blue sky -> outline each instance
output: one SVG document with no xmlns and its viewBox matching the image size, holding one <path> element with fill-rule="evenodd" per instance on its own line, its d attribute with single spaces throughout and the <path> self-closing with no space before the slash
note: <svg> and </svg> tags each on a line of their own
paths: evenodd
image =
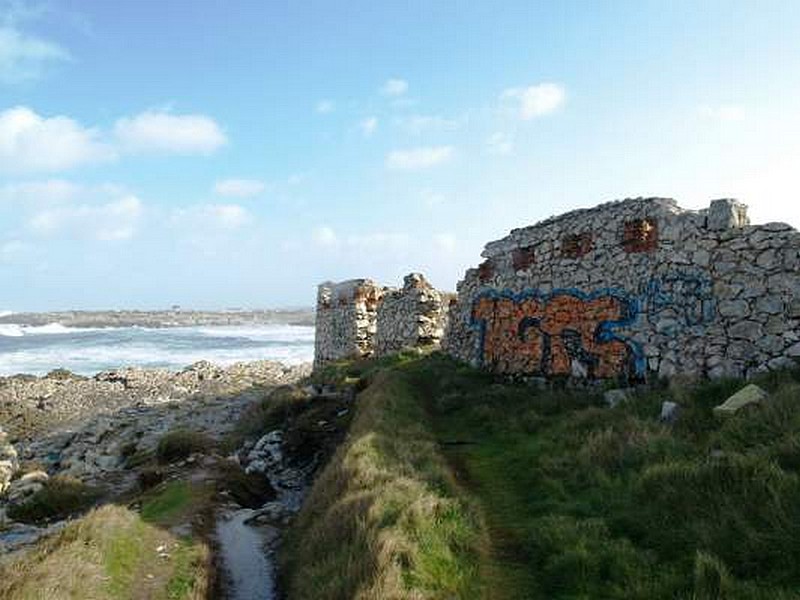
<svg viewBox="0 0 800 600">
<path fill-rule="evenodd" d="M 0 309 L 162 307 L 174 304 L 203 307 L 311 305 L 319 280 L 367 276 L 395 285 L 407 271 L 422 270 L 440 287 L 452 289 L 467 267 L 477 264 L 483 245 L 515 228 L 570 209 L 631 196 L 668 196 L 691 208 L 705 207 L 712 198 L 737 197 L 749 204 L 754 222 L 781 220 L 800 226 L 800 2 L 550 2 L 512 1 L 368 2 L 174 1 L 108 2 L 84 1 L 0 2 Z"/>
</svg>

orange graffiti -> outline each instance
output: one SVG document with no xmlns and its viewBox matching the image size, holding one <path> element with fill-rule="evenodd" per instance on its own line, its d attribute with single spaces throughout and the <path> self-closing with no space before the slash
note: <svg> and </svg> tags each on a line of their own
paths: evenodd
<svg viewBox="0 0 800 600">
<path fill-rule="evenodd" d="M 577 360 L 590 377 L 607 378 L 624 373 L 628 362 L 629 350 L 625 342 L 608 336 L 601 340 L 599 334 L 603 324 L 624 319 L 627 309 L 625 300 L 609 295 L 586 299 L 568 292 L 546 298 L 517 298 L 491 295 L 479 298 L 473 306 L 472 316 L 474 322 L 481 323 L 483 328 L 481 353 L 484 365 L 499 373 L 520 373 L 558 375 L 567 375 L 573 372 L 573 365 Z"/>
</svg>

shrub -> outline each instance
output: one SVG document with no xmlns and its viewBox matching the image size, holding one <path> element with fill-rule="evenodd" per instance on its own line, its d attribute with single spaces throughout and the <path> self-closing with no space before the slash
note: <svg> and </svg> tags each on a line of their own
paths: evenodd
<svg viewBox="0 0 800 600">
<path fill-rule="evenodd" d="M 42 489 L 35 493 L 23 503 L 9 506 L 8 511 L 9 518 L 26 523 L 42 523 L 60 520 L 74 515 L 89 509 L 99 497 L 99 491 L 88 486 L 79 480 L 68 476 L 55 476 L 47 481 Z"/>
<path fill-rule="evenodd" d="M 156 456 L 159 462 L 163 464 L 183 459 L 194 453 L 203 453 L 208 451 L 214 444 L 213 440 L 203 433 L 182 429 L 176 429 L 164 435 L 159 441 L 156 451 Z"/>
<path fill-rule="evenodd" d="M 265 502 L 275 498 L 276 492 L 266 477 L 261 474 L 248 474 L 238 465 L 230 464 L 220 471 L 217 481 L 219 489 L 229 492 L 232 498 L 240 505 L 247 508 L 260 508 Z"/>
</svg>

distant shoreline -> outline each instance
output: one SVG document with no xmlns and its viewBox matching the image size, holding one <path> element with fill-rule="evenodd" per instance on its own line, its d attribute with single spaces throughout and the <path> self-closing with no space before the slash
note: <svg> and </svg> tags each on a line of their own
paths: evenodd
<svg viewBox="0 0 800 600">
<path fill-rule="evenodd" d="M 67 311 L 13 313 L 0 316 L 0 324 L 13 324 L 25 326 L 42 326 L 57 322 L 66 327 L 82 328 L 115 327 L 139 327 L 156 328 L 206 326 L 233 326 L 275 324 L 314 326 L 314 311 L 310 307 L 300 309 L 274 309 L 217 311 L 194 310 L 161 310 L 155 311 L 133 310 Z"/>
</svg>

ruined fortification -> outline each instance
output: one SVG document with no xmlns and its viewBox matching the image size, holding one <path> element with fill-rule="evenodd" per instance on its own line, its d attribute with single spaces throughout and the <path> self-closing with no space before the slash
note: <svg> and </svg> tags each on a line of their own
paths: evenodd
<svg viewBox="0 0 800 600">
<path fill-rule="evenodd" d="M 500 373 L 551 376 L 640 379 L 653 375 L 740 376 L 789 364 L 800 352 L 800 233 L 785 224 L 749 225 L 745 205 L 732 200 L 715 200 L 706 211 L 682 210 L 673 199 L 637 198 L 571 212 L 512 232 L 506 237 L 485 246 L 483 263 L 468 271 L 458 286 L 457 300 L 452 307 L 443 348 L 457 358 Z"/>
<path fill-rule="evenodd" d="M 338 283 L 326 282 L 319 286 L 317 299 L 315 353 L 315 368 L 335 360 L 383 355 L 408 348 L 438 345 L 444 333 L 447 312 L 446 302 L 449 297 L 433 288 L 422 275 L 413 273 L 405 277 L 403 287 L 399 289 L 383 287 L 368 279 L 356 279 Z"/>
</svg>

